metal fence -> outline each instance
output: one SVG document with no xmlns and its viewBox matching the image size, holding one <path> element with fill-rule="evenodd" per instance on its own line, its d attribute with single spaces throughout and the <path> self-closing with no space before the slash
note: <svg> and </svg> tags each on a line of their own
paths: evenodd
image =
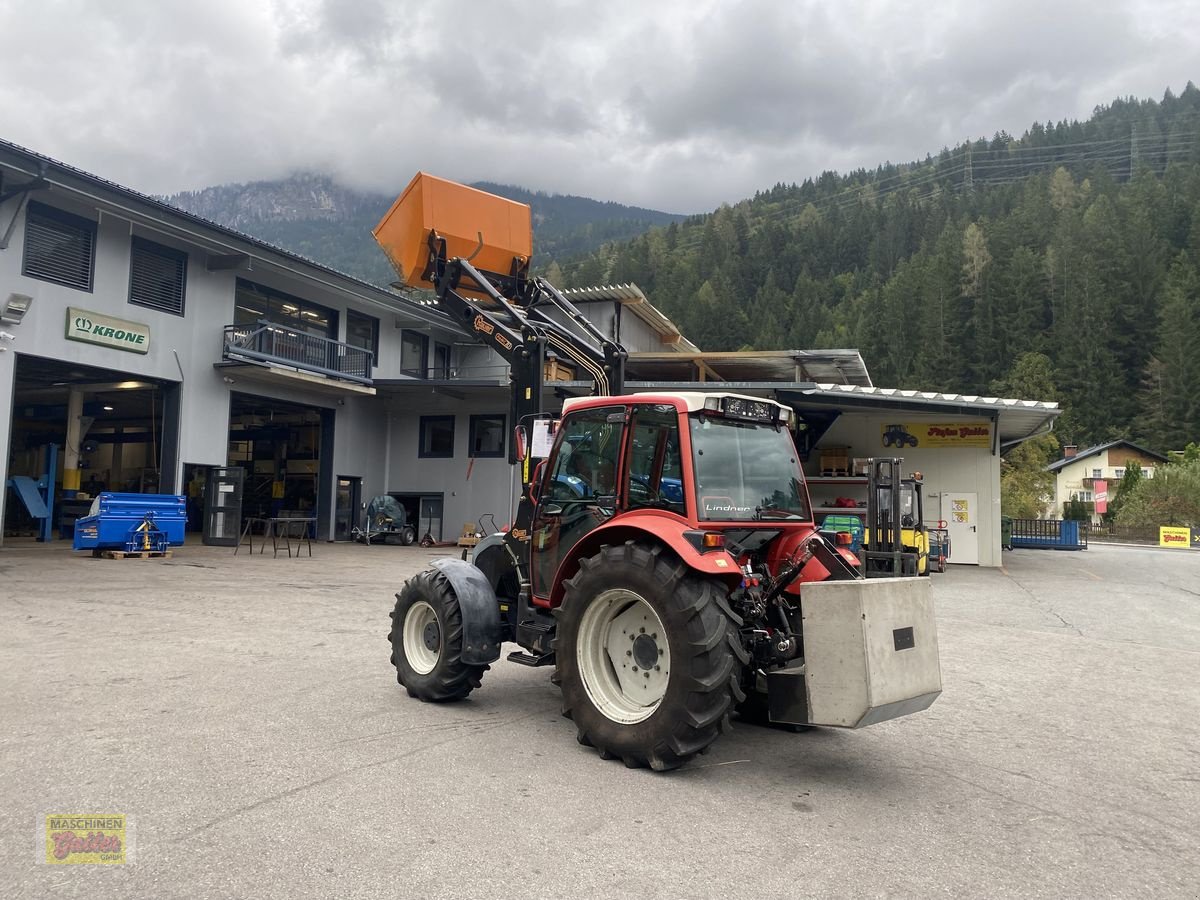
<svg viewBox="0 0 1200 900">
<path fill-rule="evenodd" d="M 1110 522 L 1104 523 L 1097 525 L 1092 525 L 1090 532 L 1093 538 L 1100 543 L 1104 541 L 1159 544 L 1159 526 L 1133 526 L 1119 525 Z"/>
<path fill-rule="evenodd" d="M 224 326 L 223 359 L 248 359 L 254 361 L 280 363 L 300 369 L 362 384 L 371 384 L 372 351 L 261 320 L 256 323 Z"/>
</svg>

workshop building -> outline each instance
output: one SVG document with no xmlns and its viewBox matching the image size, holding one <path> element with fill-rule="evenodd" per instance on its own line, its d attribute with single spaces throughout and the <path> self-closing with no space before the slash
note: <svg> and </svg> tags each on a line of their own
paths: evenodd
<svg viewBox="0 0 1200 900">
<path fill-rule="evenodd" d="M 400 501 L 418 537 L 452 542 L 466 522 L 508 522 L 518 485 L 508 460 L 511 440 L 507 367 L 434 306 L 375 286 L 26 149 L 0 141 L 0 483 L 0 515 L 8 538 L 40 533 L 25 490 L 40 481 L 54 485 L 53 535 L 65 537 L 88 502 L 73 496 L 114 490 L 186 494 L 189 530 L 234 542 L 246 517 L 308 518 L 318 539 L 350 540 L 370 498 L 388 493 Z M 797 436 L 816 507 L 855 514 L 866 492 L 855 461 L 874 455 L 900 456 L 926 476 L 927 518 L 964 526 L 951 561 L 999 565 L 999 454 L 1004 447 L 1049 429 L 1059 409 L 1051 403 L 882 390 L 873 386 L 862 357 L 852 350 L 703 353 L 632 284 L 570 291 L 566 294 L 598 327 L 628 348 L 627 390 L 713 388 L 774 397 L 796 408 L 803 426 Z M 551 404 L 587 390 L 575 373 L 553 360 L 547 368 Z"/>
</svg>

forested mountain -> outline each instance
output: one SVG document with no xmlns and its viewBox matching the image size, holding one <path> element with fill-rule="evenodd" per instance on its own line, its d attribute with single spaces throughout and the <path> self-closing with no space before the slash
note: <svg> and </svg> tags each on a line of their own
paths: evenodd
<svg viewBox="0 0 1200 900">
<path fill-rule="evenodd" d="M 1009 375 L 1023 354 L 1042 354 L 1053 384 L 1044 388 L 1067 408 L 1057 427 L 1060 437 L 1083 445 L 1127 436 L 1164 451 L 1200 438 L 1200 91 L 1190 83 L 1179 97 L 1168 92 L 1161 101 L 1123 99 L 1097 109 L 1089 120 L 1036 124 L 1018 139 L 1004 134 L 945 150 L 922 161 L 778 185 L 748 200 L 605 248 L 564 269 L 567 286 L 634 281 L 699 345 L 707 350 L 860 347 L 878 385 L 1012 397 Z M 1038 369 L 1039 357 L 1025 357 L 1025 368 Z"/>
<path fill-rule="evenodd" d="M 378 285 L 393 282 L 395 275 L 370 233 L 404 187 L 388 193 L 357 192 L 339 185 L 328 177 L 306 173 L 279 180 L 217 186 L 162 198 L 168 203 Z M 504 185 L 481 183 L 472 186 L 529 204 L 533 212 L 535 258 L 543 265 L 596 250 L 605 242 L 626 240 L 654 226 L 681 220 L 682 216 L 567 195 L 547 194 Z"/>
</svg>

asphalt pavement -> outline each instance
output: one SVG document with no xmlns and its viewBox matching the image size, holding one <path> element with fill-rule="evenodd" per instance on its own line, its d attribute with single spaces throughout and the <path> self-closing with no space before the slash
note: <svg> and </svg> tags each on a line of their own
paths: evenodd
<svg viewBox="0 0 1200 900">
<path fill-rule="evenodd" d="M 0 550 L 0 832 L 9 859 L 0 869 L 2 897 L 302 898 L 453 897 L 1198 897 L 1200 880 L 1200 553 L 1096 545 L 1084 552 L 1020 551 L 1004 554 L 1004 569 L 955 568 L 934 580 L 945 691 L 929 711 L 855 732 L 819 728 L 799 734 L 741 724 L 686 768 L 666 774 L 624 768 L 577 744 L 548 671 L 498 662 L 468 702 L 438 706 L 412 701 L 396 683 L 386 639 L 394 591 L 439 551 L 386 546 L 314 544 L 313 557 L 233 556 L 229 549 L 188 545 L 168 560 L 99 560 L 20 541 Z M 45 864 L 44 815 L 124 813 L 133 825 L 132 853 L 124 866 Z"/>
</svg>

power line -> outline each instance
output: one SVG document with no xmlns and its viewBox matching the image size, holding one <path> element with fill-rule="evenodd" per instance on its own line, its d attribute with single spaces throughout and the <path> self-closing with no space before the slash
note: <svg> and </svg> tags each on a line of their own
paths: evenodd
<svg viewBox="0 0 1200 900">
<path fill-rule="evenodd" d="M 976 184 L 999 186 L 1022 181 L 1021 173 L 1028 174 L 1062 166 L 1101 164 L 1112 169 L 1109 174 L 1120 175 L 1125 161 L 1131 160 L 1124 138 L 1085 142 L 1048 148 L 1033 148 L 1042 151 L 1055 151 L 1067 146 L 1089 148 L 1084 152 L 1066 156 L 1055 152 L 1050 156 L 1019 159 L 974 160 L 970 153 L 961 165 L 942 170 L 934 169 L 891 186 L 879 187 L 887 182 L 903 178 L 908 172 L 876 182 L 866 182 L 850 186 L 834 194 L 810 200 L 797 199 L 776 209 L 764 211 L 755 217 L 759 223 L 771 223 L 777 220 L 795 221 L 810 204 L 819 211 L 836 209 L 843 212 L 861 203 L 867 196 L 876 200 L 934 182 L 949 180 L 948 188 L 954 189 L 953 177 L 959 174 L 964 174 L 964 186 L 972 187 Z M 1164 135 L 1152 153 L 1143 143 L 1138 150 L 1168 162 L 1173 158 L 1188 153 L 1200 144 L 1196 137 L 1174 138 Z M 676 250 L 692 250 L 703 243 L 702 224 L 687 229 L 694 235 L 676 243 Z M 938 196 L 942 191 L 936 190 L 914 200 L 918 202 Z M 931 166 L 937 163 L 926 163 L 921 166 Z"/>
<path fill-rule="evenodd" d="M 976 149 L 968 142 L 961 151 L 928 162 L 901 164 L 896 174 L 855 182 L 832 194 L 811 199 L 789 198 L 773 209 L 763 210 L 754 217 L 757 225 L 795 222 L 810 205 L 819 212 L 847 212 L 867 200 L 880 201 L 895 193 L 908 192 L 936 183 L 944 185 L 911 199 L 918 204 L 955 190 L 957 176 L 963 176 L 961 185 L 970 190 L 977 184 L 998 187 L 1016 183 L 1034 173 L 1064 166 L 1101 165 L 1115 177 L 1134 173 L 1136 158 L 1150 157 L 1165 164 L 1193 151 L 1200 143 L 1198 135 L 1174 136 L 1165 133 L 1150 147 L 1143 140 L 1117 138 L 1039 146 L 1020 146 L 981 150 L 985 158 L 975 159 Z M 675 249 L 688 252 L 703 244 L 705 223 L 713 214 L 703 215 L 702 222 L 686 227 L 688 236 L 676 242 Z M 1001 154 L 1006 157 L 987 158 L 989 154 Z M 844 181 L 862 176 L 840 176 Z M 1064 155 L 1062 150 L 1082 150 Z"/>
</svg>

